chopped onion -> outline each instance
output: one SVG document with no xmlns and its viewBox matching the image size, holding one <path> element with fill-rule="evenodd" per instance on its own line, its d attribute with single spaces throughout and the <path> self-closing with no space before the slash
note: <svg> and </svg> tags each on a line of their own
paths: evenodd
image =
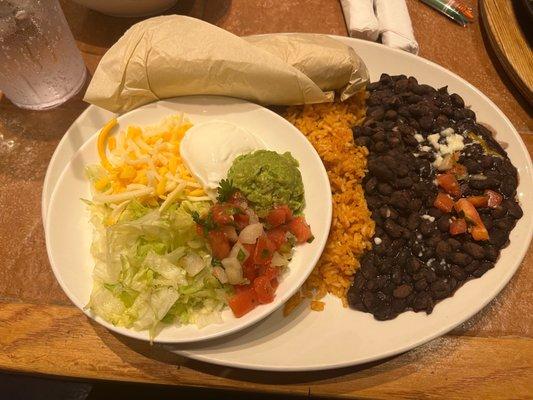
<svg viewBox="0 0 533 400">
<path fill-rule="evenodd" d="M 226 225 L 227 226 L 223 226 L 221 229 L 227 238 L 232 242 L 237 242 L 239 237 L 238 236 L 235 227 Z"/>
<path fill-rule="evenodd" d="M 475 180 L 485 180 L 488 178 L 485 175 L 481 174 L 474 174 L 476 175 L 472 175 L 471 174 L 470 179 Z"/>
<path fill-rule="evenodd" d="M 243 272 L 242 267 L 237 258 L 232 257 L 228 257 L 221 261 L 226 273 L 229 283 L 234 285 L 239 284 L 243 281 Z"/>
<path fill-rule="evenodd" d="M 273 255 L 271 262 L 271 265 L 274 266 L 279 267 L 288 265 L 289 261 L 288 259 L 287 259 L 277 252 L 274 252 Z"/>
<path fill-rule="evenodd" d="M 190 276 L 194 276 L 200 272 L 205 266 L 203 259 L 197 254 L 193 253 L 189 253 L 182 258 L 181 262 L 183 267 Z"/>
<path fill-rule="evenodd" d="M 222 267 L 216 266 L 217 267 L 213 267 L 213 274 L 220 282 L 220 283 L 224 284 L 228 282 L 228 277 L 225 271 Z"/>
<path fill-rule="evenodd" d="M 246 248 L 243 246 L 241 242 L 237 242 L 233 247 L 229 255 L 230 258 L 237 258 L 237 260 L 241 262 L 241 263 L 245 261 L 249 256 L 250 255 Z M 240 258 L 238 254 L 242 254 Z M 243 253 L 244 256 L 242 256 Z"/>
<path fill-rule="evenodd" d="M 448 155 L 445 155 L 442 162 L 437 167 L 439 171 L 444 171 L 448 170 L 452 168 L 454 163 L 454 160 L 451 154 L 446 154 Z"/>
<path fill-rule="evenodd" d="M 248 244 L 254 244 L 257 240 L 263 233 L 263 225 L 260 223 L 255 223 L 247 226 L 242 230 L 239 236 L 239 240 L 243 243 Z"/>
<path fill-rule="evenodd" d="M 259 218 L 255 212 L 252 209 L 248 208 L 249 209 L 245 209 L 246 214 L 248 214 L 249 218 L 249 223 L 251 224 L 255 224 L 259 222 Z"/>
</svg>

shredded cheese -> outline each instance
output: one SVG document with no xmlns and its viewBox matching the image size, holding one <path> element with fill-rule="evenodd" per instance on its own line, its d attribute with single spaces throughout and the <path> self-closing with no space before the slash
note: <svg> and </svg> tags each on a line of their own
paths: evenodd
<svg viewBox="0 0 533 400">
<path fill-rule="evenodd" d="M 93 182 L 94 195 L 93 200 L 102 203 L 108 203 L 120 209 L 114 215 L 113 219 L 119 215 L 121 209 L 125 207 L 131 199 L 136 198 L 147 204 L 155 206 L 160 205 L 162 211 L 179 198 L 200 201 L 211 200 L 183 163 L 179 151 L 180 144 L 186 132 L 192 125 L 184 118 L 183 114 L 169 116 L 158 124 L 144 127 L 130 126 L 112 137 L 108 136 L 117 123 L 116 119 L 110 120 L 100 131 L 97 144 L 101 164 L 108 174 Z"/>
</svg>

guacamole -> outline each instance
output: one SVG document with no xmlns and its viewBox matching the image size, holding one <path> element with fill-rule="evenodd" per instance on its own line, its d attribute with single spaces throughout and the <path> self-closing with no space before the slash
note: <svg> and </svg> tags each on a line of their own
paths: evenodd
<svg viewBox="0 0 533 400">
<path fill-rule="evenodd" d="M 257 213 L 267 212 L 277 205 L 287 204 L 295 214 L 301 213 L 305 205 L 303 184 L 297 161 L 289 152 L 282 154 L 266 150 L 258 150 L 252 153 L 241 155 L 235 159 L 228 173 L 228 178 L 234 187 L 243 193 L 256 209 Z"/>
</svg>

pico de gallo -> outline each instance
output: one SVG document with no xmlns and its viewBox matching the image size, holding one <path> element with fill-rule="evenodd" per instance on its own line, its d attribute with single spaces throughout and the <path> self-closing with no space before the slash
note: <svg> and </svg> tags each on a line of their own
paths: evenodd
<svg viewBox="0 0 533 400">
<path fill-rule="evenodd" d="M 206 239 L 211 249 L 213 269 L 213 275 L 223 284 L 233 285 L 233 292 L 227 301 L 236 318 L 248 313 L 260 304 L 265 304 L 273 301 L 280 276 L 291 260 L 294 247 L 313 240 L 311 229 L 303 215 L 296 215 L 287 204 L 275 204 L 265 213 L 263 208 L 258 215 L 253 206 L 240 191 L 233 187 L 230 181 L 224 179 L 219 186 L 217 201 L 203 218 L 197 214 L 193 215 L 198 233 Z"/>
</svg>

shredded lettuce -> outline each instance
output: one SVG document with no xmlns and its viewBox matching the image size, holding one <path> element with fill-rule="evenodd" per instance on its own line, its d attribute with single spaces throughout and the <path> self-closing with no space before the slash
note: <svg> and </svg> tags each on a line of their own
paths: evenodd
<svg viewBox="0 0 533 400">
<path fill-rule="evenodd" d="M 209 202 L 184 202 L 174 204 L 161 213 L 157 208 L 152 208 L 133 200 L 124 207 L 115 223 L 110 225 L 106 222 L 113 211 L 111 207 L 86 201 L 91 213 L 91 221 L 94 227 L 94 236 L 91 251 L 95 261 L 93 290 L 87 307 L 98 316 L 115 325 L 140 330 L 148 330 L 152 339 L 165 324 L 195 324 L 200 327 L 221 321 L 220 313 L 226 305 L 229 286 L 222 285 L 212 274 L 211 258 L 204 239 L 198 235 L 191 214 L 206 215 L 210 206 Z"/>
</svg>

